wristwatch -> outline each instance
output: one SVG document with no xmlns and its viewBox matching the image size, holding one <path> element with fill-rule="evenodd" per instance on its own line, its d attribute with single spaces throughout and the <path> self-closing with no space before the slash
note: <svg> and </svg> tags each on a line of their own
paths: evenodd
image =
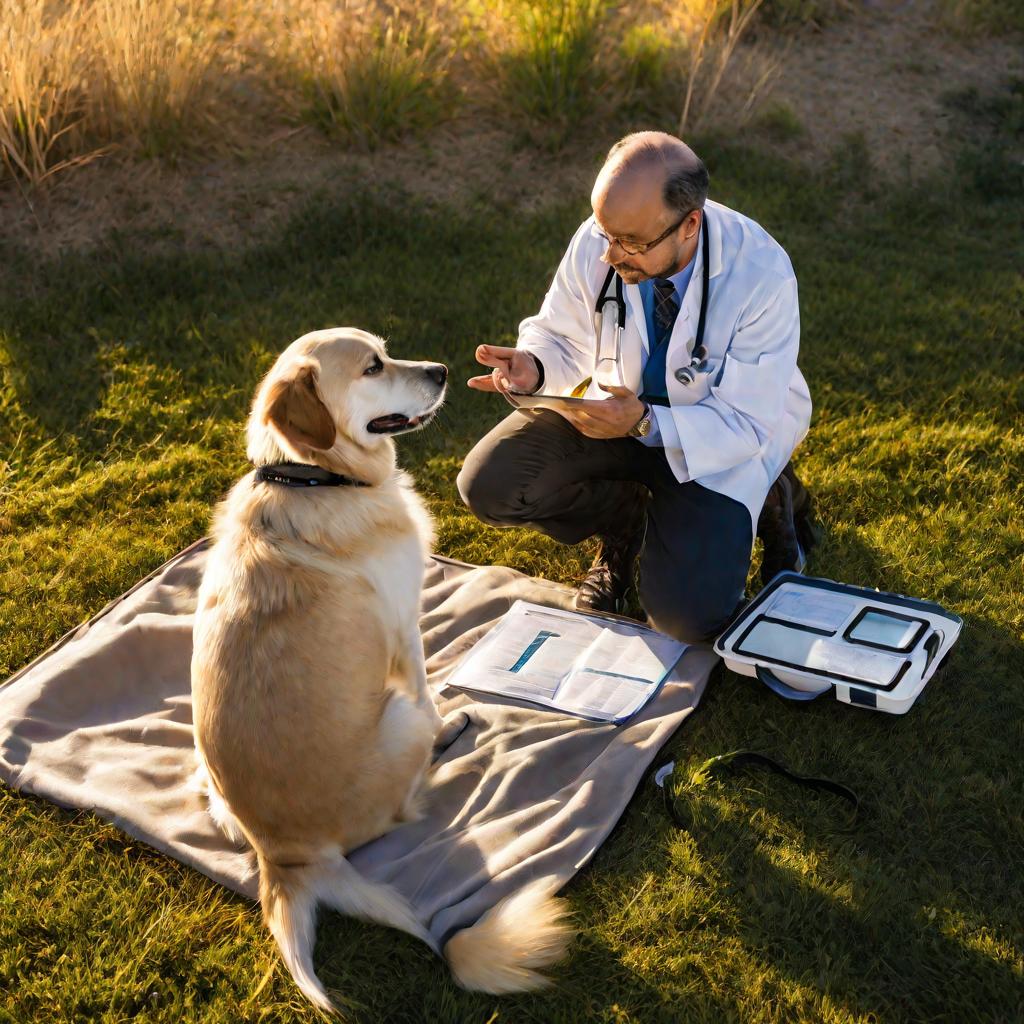
<svg viewBox="0 0 1024 1024">
<path fill-rule="evenodd" d="M 652 411 L 649 405 L 644 402 L 644 413 L 637 423 L 630 429 L 628 436 L 635 437 L 645 437 L 650 433 L 652 425 Z"/>
</svg>

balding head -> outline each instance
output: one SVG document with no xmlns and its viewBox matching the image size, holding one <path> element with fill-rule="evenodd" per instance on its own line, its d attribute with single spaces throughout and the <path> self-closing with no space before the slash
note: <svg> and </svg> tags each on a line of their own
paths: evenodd
<svg viewBox="0 0 1024 1024">
<path fill-rule="evenodd" d="M 703 206 L 707 196 L 709 177 L 703 161 L 681 140 L 664 132 L 646 131 L 627 135 L 612 146 L 595 184 L 591 199 L 594 205 L 643 193 L 657 191 L 668 212 L 680 215 Z"/>
<path fill-rule="evenodd" d="M 631 256 L 623 250 L 610 247 L 604 258 L 614 265 L 627 282 L 659 275 L 673 266 L 683 266 L 692 256 L 695 234 L 707 196 L 709 177 L 704 163 L 683 141 L 664 132 L 636 132 L 623 138 L 611 148 L 592 190 L 592 204 L 599 227 L 611 238 L 616 238 L 630 247 L 632 243 L 641 246 L 661 237 L 675 224 L 680 229 L 645 255 Z"/>
</svg>

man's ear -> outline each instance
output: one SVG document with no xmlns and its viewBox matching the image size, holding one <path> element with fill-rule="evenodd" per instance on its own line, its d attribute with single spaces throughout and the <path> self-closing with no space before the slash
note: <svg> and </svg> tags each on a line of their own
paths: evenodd
<svg viewBox="0 0 1024 1024">
<path fill-rule="evenodd" d="M 271 423 L 292 446 L 298 448 L 307 447 L 318 450 L 328 450 L 334 445 L 336 428 L 333 418 L 320 397 L 317 385 L 317 369 L 313 363 L 300 364 L 292 375 L 279 379 L 271 385 L 266 402 L 265 422 Z"/>
</svg>

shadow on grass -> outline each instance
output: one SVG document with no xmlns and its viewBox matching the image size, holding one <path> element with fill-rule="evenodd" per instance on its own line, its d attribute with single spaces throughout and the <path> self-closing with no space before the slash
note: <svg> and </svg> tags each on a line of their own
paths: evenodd
<svg viewBox="0 0 1024 1024">
<path fill-rule="evenodd" d="M 766 751 L 799 772 L 835 778 L 853 787 L 863 801 L 856 825 L 846 828 L 846 806 L 836 798 L 798 789 L 770 774 L 737 772 L 678 793 L 696 823 L 689 834 L 674 833 L 653 784 L 641 788 L 623 821 L 586 874 L 571 886 L 585 899 L 601 885 L 631 899 L 651 871 L 660 878 L 662 904 L 651 911 L 647 981 L 662 995 L 676 986 L 675 1019 L 735 1019 L 752 1014 L 750 977 L 758 977 L 764 1018 L 786 1020 L 800 1006 L 807 1019 L 825 1019 L 824 1006 L 869 1020 L 1017 1020 L 1024 1006 L 1013 948 L 1019 937 L 1022 799 L 1004 760 L 1006 715 L 1020 716 L 1019 652 L 1013 635 L 989 621 L 969 617 L 955 655 L 906 716 L 873 715 L 823 697 L 809 706 L 786 703 L 750 680 L 721 669 L 713 676 L 700 712 L 653 763 L 677 760 L 676 778 L 687 779 L 694 766 L 711 755 L 740 747 Z M 819 556 L 811 572 L 913 594 L 919 587 L 867 548 L 847 543 L 823 563 Z M 970 684 L 979 649 L 991 652 L 986 668 L 995 684 L 983 689 Z M 710 1014 L 708 995 L 689 991 L 698 979 L 717 993 Z M 716 951 L 731 964 L 705 978 Z M 655 846 L 638 853 L 636 836 L 648 833 Z"/>
<path fill-rule="evenodd" d="M 97 452 L 110 442 L 110 431 L 93 417 L 125 364 L 137 363 L 168 371 L 167 383 L 193 397 L 195 416 L 242 416 L 259 376 L 289 341 L 308 330 L 331 325 L 355 324 L 391 338 L 396 355 L 448 361 L 456 383 L 473 372 L 476 343 L 513 343 L 519 319 L 535 311 L 577 222 L 589 212 L 582 194 L 554 211 L 527 215 L 496 202 L 453 209 L 379 189 L 343 195 L 317 193 L 277 238 L 239 252 L 135 252 L 131 236 L 111 235 L 95 251 L 39 266 L 8 242 L 6 272 L 22 287 L 0 303 L 10 370 L 19 404 L 48 434 L 73 433 Z M 790 252 L 800 284 L 803 324 L 801 364 L 819 407 L 833 414 L 862 403 L 944 416 L 1021 398 L 1022 353 L 1006 332 L 1001 301 L 1016 274 L 1013 200 L 959 192 L 944 180 L 931 189 L 871 191 L 869 155 L 855 148 L 837 153 L 835 166 L 812 172 L 709 138 L 705 149 L 713 174 L 712 195 L 762 222 Z M 468 441 L 485 405 L 458 391 L 449 402 L 451 427 Z"/>
<path fill-rule="evenodd" d="M 578 221 L 579 210 L 526 218 L 505 209 L 453 212 L 412 202 L 407 196 L 376 193 L 339 199 L 323 194 L 313 197 L 280 238 L 240 253 L 131 254 L 129 239 L 110 241 L 117 256 L 79 255 L 40 269 L 13 251 L 9 262 L 20 278 L 33 283 L 3 309 L 10 369 L 20 405 L 50 433 L 70 431 L 98 448 L 105 438 L 90 436 L 90 417 L 100 406 L 111 375 L 107 354 L 116 350 L 118 360 L 166 368 L 197 397 L 199 413 L 241 416 L 261 374 L 290 341 L 309 330 L 335 325 L 357 325 L 391 339 L 396 356 L 443 360 L 468 377 L 475 347 L 483 340 L 512 342 L 518 320 L 539 303 L 564 244 Z M 515 273 L 508 272 L 508 252 L 516 252 Z M 475 216 L 487 216 L 481 232 Z"/>
</svg>

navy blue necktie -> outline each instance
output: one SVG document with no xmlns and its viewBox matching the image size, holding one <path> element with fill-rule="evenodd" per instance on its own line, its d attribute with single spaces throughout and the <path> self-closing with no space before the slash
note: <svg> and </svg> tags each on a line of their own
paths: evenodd
<svg viewBox="0 0 1024 1024">
<path fill-rule="evenodd" d="M 675 286 L 671 280 L 659 278 L 654 280 L 654 317 L 657 336 L 655 340 L 655 346 L 660 346 L 670 334 L 680 307 L 676 294 Z"/>
<path fill-rule="evenodd" d="M 651 350 L 643 371 L 643 388 L 639 398 L 651 404 L 668 406 L 668 402 L 665 379 L 667 350 L 673 327 L 680 308 L 674 284 L 669 279 L 658 278 L 653 282 L 655 336 L 651 341 Z"/>
</svg>

